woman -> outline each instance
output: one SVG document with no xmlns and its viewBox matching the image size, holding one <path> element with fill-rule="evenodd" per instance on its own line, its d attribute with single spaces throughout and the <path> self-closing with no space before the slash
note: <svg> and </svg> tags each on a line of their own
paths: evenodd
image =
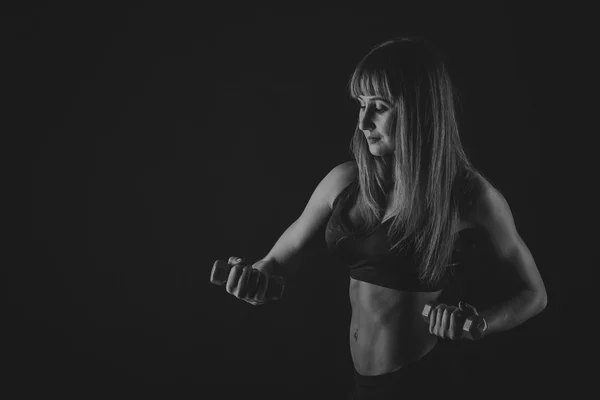
<svg viewBox="0 0 600 400">
<path fill-rule="evenodd" d="M 516 230 L 509 206 L 501 193 L 470 164 L 462 148 L 455 116 L 452 85 L 442 60 L 425 41 L 415 38 L 397 38 L 376 46 L 359 63 L 350 81 L 350 94 L 360 104 L 359 121 L 350 146 L 355 160 L 344 163 L 332 169 L 317 186 L 302 214 L 282 235 L 266 257 L 250 266 L 243 266 L 242 261 L 232 256 L 226 291 L 254 305 L 264 304 L 270 275 L 290 276 L 290 260 L 298 254 L 322 225 L 326 223 L 326 241 L 332 256 L 349 267 L 352 314 L 349 336 L 351 353 L 355 369 L 355 395 L 359 398 L 382 398 L 404 395 L 411 389 L 425 393 L 444 392 L 452 382 L 447 371 L 440 370 L 436 352 L 432 352 L 439 339 L 462 340 L 461 329 L 466 317 L 479 314 L 480 333 L 487 335 L 513 328 L 542 311 L 546 304 L 546 291 L 532 255 Z M 420 314 L 427 303 L 438 299 L 452 276 L 469 258 L 475 247 L 488 249 L 501 263 L 515 272 L 521 289 L 516 295 L 492 308 L 479 311 L 466 304 L 439 304 L 433 308 L 427 325 Z"/>
</svg>

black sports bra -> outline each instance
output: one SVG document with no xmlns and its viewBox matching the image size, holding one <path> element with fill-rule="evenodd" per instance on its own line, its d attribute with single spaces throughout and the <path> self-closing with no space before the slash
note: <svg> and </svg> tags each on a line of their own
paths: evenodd
<svg viewBox="0 0 600 400">
<path fill-rule="evenodd" d="M 326 227 L 326 242 L 330 255 L 343 264 L 348 266 L 351 278 L 389 288 L 406 291 L 421 292 L 431 292 L 443 289 L 458 267 L 472 257 L 477 246 L 478 231 L 474 228 L 461 229 L 453 255 L 451 263 L 447 268 L 444 276 L 437 285 L 433 286 L 419 281 L 417 273 L 417 265 L 414 251 L 404 250 L 400 254 L 388 251 L 390 243 L 387 237 L 387 231 L 391 218 L 380 225 L 370 232 L 356 232 L 348 216 L 359 188 L 356 178 L 338 195 L 333 204 L 333 211 Z"/>
</svg>

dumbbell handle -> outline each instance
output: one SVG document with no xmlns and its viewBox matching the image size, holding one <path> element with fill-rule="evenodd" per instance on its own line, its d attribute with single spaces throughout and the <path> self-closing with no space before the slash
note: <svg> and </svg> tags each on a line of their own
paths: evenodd
<svg viewBox="0 0 600 400">
<path fill-rule="evenodd" d="M 211 282 L 219 286 L 223 285 L 226 283 L 232 266 L 225 261 L 217 260 L 213 265 L 211 272 Z M 282 278 L 276 275 L 272 275 L 269 280 L 267 290 L 265 294 L 265 298 L 269 299 L 274 298 L 281 298 L 284 288 L 284 284 L 281 282 Z"/>
<path fill-rule="evenodd" d="M 483 336 L 483 328 L 485 323 L 483 320 L 483 318 L 477 315 L 473 315 L 468 317 L 467 317 L 462 327 L 462 337 L 467 338 L 473 340 L 480 340 Z M 422 311 L 422 316 L 425 322 L 429 323 L 429 317 L 433 308 L 434 308 L 440 303 L 434 302 L 428 302 L 424 307 Z"/>
</svg>

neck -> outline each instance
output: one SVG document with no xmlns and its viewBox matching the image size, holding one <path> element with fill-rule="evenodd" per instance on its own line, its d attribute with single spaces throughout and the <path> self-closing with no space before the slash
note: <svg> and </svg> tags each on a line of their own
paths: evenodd
<svg viewBox="0 0 600 400">
<path fill-rule="evenodd" d="M 386 189 L 386 191 L 391 190 L 393 189 L 394 183 L 393 171 L 391 167 L 389 168 L 387 168 L 385 174 L 385 181 L 384 185 Z"/>
</svg>

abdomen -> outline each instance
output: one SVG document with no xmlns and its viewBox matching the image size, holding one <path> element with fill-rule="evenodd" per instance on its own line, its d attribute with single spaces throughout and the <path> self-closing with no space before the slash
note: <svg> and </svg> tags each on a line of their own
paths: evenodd
<svg viewBox="0 0 600 400">
<path fill-rule="evenodd" d="M 433 348 L 436 342 L 436 337 L 428 333 L 428 324 L 421 318 L 421 311 L 427 302 L 436 300 L 442 292 L 413 292 L 396 290 L 375 285 L 350 278 L 350 285 L 349 292 L 352 311 L 352 317 L 350 327 L 350 349 L 355 368 L 361 375 L 378 375 L 392 371 L 420 358 Z"/>
</svg>

